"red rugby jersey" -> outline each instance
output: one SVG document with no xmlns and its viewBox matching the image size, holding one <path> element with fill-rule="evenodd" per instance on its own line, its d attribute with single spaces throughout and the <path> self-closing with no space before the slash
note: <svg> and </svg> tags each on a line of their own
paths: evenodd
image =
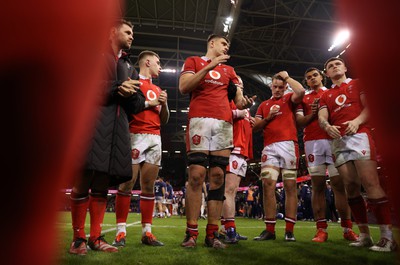
<svg viewBox="0 0 400 265">
<path fill-rule="evenodd" d="M 148 108 L 136 114 L 131 115 L 130 128 L 130 133 L 143 133 L 160 135 L 160 126 L 161 126 L 159 114 L 161 110 L 162 105 L 156 105 L 158 106 Z M 143 93 L 147 101 L 153 100 L 158 98 L 161 92 L 160 88 L 152 83 L 151 79 L 146 79 L 140 76 L 140 89 Z"/>
<path fill-rule="evenodd" d="M 280 109 L 278 113 L 263 129 L 264 146 L 268 145 L 275 142 L 286 141 L 291 141 L 298 142 L 297 135 L 297 131 L 294 112 L 296 105 L 291 101 L 291 97 L 293 92 L 286 94 L 278 99 L 272 98 L 265 101 L 261 103 L 257 110 L 256 117 L 262 119 L 267 117 L 271 109 L 279 106 Z"/>
<path fill-rule="evenodd" d="M 228 89 L 229 81 L 232 80 L 235 84 L 239 83 L 238 79 L 233 67 L 224 64 L 220 64 L 206 74 L 206 75 L 201 81 L 199 85 L 191 92 L 191 96 L 188 116 L 189 118 L 198 117 L 204 117 L 213 118 L 226 121 L 232 123 L 232 117 L 230 105 L 228 99 Z M 194 74 L 211 62 L 207 57 L 202 57 L 194 56 L 186 59 L 182 69 L 181 75 L 187 73 L 192 73 Z"/>
</svg>

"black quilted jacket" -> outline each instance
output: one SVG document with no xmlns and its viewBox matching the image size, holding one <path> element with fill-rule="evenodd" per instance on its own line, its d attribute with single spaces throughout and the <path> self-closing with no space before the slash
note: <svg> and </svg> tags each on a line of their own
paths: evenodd
<svg viewBox="0 0 400 265">
<path fill-rule="evenodd" d="M 138 74 L 131 62 L 127 54 L 123 54 L 116 65 L 113 53 L 104 54 L 104 58 L 107 63 L 107 73 L 110 80 L 104 80 L 102 87 L 104 95 L 104 103 L 100 108 L 93 137 L 92 138 L 88 153 L 85 169 L 90 170 L 94 170 L 109 174 L 111 178 L 109 186 L 114 186 L 120 183 L 130 180 L 132 176 L 131 161 L 131 151 L 128 115 L 138 113 L 144 109 L 145 98 L 142 92 L 139 90 L 132 96 L 128 98 L 123 98 L 117 94 L 117 87 L 129 77 L 132 79 L 138 79 Z"/>
</svg>

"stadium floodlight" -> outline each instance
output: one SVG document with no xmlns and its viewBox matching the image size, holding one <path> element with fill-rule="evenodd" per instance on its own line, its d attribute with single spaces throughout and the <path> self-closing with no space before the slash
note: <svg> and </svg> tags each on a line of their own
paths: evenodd
<svg viewBox="0 0 400 265">
<path fill-rule="evenodd" d="M 176 73 L 176 69 L 166 68 L 164 69 L 162 69 L 161 72 L 170 73 Z"/>
<path fill-rule="evenodd" d="M 350 35 L 350 34 L 349 30 L 341 30 L 336 36 L 334 40 L 332 45 L 331 46 L 328 50 L 329 51 L 331 51 L 336 47 L 344 43 L 349 39 Z"/>
<path fill-rule="evenodd" d="M 233 18 L 229 16 L 229 18 L 228 16 L 225 20 L 225 22 L 223 22 L 224 29 L 222 30 L 225 32 L 229 32 L 230 29 L 233 21 Z"/>
</svg>

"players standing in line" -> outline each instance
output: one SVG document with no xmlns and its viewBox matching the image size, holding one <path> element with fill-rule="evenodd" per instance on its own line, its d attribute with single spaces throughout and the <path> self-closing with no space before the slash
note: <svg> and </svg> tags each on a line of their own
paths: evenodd
<svg viewBox="0 0 400 265">
<path fill-rule="evenodd" d="M 326 241 L 328 238 L 326 214 L 326 201 L 325 197 L 326 181 L 326 173 L 328 173 L 335 196 L 335 204 L 341 219 L 341 225 L 343 229 L 343 237 L 348 240 L 353 241 L 359 239 L 352 229 L 351 211 L 347 201 L 347 196 L 344 186 L 343 179 L 339 174 L 333 163 L 333 159 L 331 149 L 332 140 L 325 131 L 321 129 L 318 123 L 318 103 L 323 93 L 327 90 L 324 86 L 325 77 L 323 73 L 316 68 L 313 67 L 306 70 L 305 75 L 305 80 L 310 90 L 304 97 L 302 102 L 298 107 L 296 113 L 296 120 L 298 127 L 304 128 L 304 145 L 308 170 L 311 177 L 312 185 L 312 207 L 316 223 L 317 231 L 312 241 L 321 243 Z"/>
</svg>

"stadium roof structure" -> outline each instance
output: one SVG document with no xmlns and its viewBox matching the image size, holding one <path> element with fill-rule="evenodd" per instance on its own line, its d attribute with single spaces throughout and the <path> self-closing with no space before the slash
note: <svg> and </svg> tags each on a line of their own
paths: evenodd
<svg viewBox="0 0 400 265">
<path fill-rule="evenodd" d="M 155 82 L 163 89 L 167 89 L 169 106 L 172 111 L 169 123 L 162 128 L 163 149 L 171 153 L 179 151 L 183 154 L 185 150 L 184 138 L 187 119 L 187 111 L 189 104 L 189 96 L 180 94 L 178 88 L 179 73 L 186 57 L 197 55 L 204 55 L 206 51 L 206 40 L 209 34 L 214 33 L 223 34 L 231 40 L 231 46 L 229 52 L 231 58 L 228 63 L 233 66 L 245 83 L 245 94 L 258 96 L 257 103 L 269 98 L 271 94 L 268 85 L 268 77 L 282 70 L 286 70 L 292 76 L 300 82 L 306 69 L 310 67 L 317 67 L 322 69 L 324 62 L 327 58 L 338 55 L 338 50 L 328 51 L 334 34 L 343 24 L 335 18 L 336 5 L 334 0 L 146 0 L 127 0 L 121 15 L 134 24 L 134 40 L 131 51 L 135 57 L 143 50 L 153 50 L 160 55 L 162 66 L 176 72 L 163 72 Z M 262 149 L 262 141 L 256 137 L 254 141 L 254 151 L 255 155 L 260 153 Z M 257 104 L 251 108 L 253 116 L 257 108 Z"/>
</svg>

